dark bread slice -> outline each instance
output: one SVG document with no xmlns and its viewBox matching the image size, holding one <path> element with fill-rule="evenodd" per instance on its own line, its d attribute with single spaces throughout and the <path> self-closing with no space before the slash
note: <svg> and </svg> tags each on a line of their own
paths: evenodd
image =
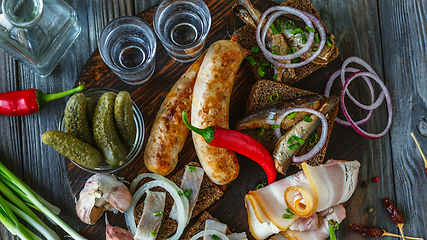
<svg viewBox="0 0 427 240">
<path fill-rule="evenodd" d="M 293 87 L 284 84 L 266 80 L 258 80 L 253 86 L 248 99 L 246 111 L 248 113 L 252 113 L 272 105 L 273 104 L 270 99 L 270 96 L 276 92 L 279 96 L 279 100 L 285 100 L 310 95 L 315 93 Z M 273 130 L 266 130 L 262 136 L 258 135 L 260 129 L 251 129 L 247 130 L 241 131 L 251 136 L 264 145 L 269 152 L 273 154 L 277 140 Z M 308 161 L 308 164 L 314 166 L 319 165 L 323 163 L 330 134 L 338 112 L 339 104 L 337 104 L 333 109 L 333 110 L 326 115 L 328 122 L 328 135 L 325 146 L 322 149 L 315 157 Z M 302 155 L 310 151 L 315 145 L 310 146 L 306 144 L 306 145 L 298 155 Z M 321 130 L 321 125 L 316 129 L 316 133 L 320 136 Z M 300 164 L 296 164 L 294 165 L 300 166 Z"/>
<path fill-rule="evenodd" d="M 189 239 L 205 229 L 205 224 L 206 220 L 214 220 L 219 222 L 216 218 L 212 217 L 209 213 L 205 211 L 200 217 L 196 223 L 192 226 L 191 227 L 182 239 L 183 240 L 189 240 Z M 231 234 L 231 231 L 227 228 L 226 234 Z"/>
<path fill-rule="evenodd" d="M 333 45 L 331 55 L 329 56 L 328 63 L 335 59 L 338 55 L 338 49 L 333 41 L 334 37 L 326 28 L 317 11 L 309 0 L 289 0 L 281 4 L 283 5 L 293 7 L 310 13 L 317 17 L 321 22 L 325 29 L 326 33 L 330 38 Z M 256 41 L 255 34 L 255 29 L 248 25 L 243 27 L 236 30 L 235 33 L 239 40 L 239 42 L 245 49 L 250 49 L 254 46 L 258 46 Z M 328 64 L 314 63 L 312 62 L 300 67 L 295 68 L 295 77 L 291 79 L 283 79 L 280 81 L 286 84 L 291 85 L 302 79 L 318 69 L 327 65 Z M 266 73 L 262 78 L 257 72 L 258 67 L 259 69 L 261 63 L 268 61 L 263 55 L 261 51 L 257 53 L 252 53 L 251 56 L 253 56 L 256 63 L 257 64 L 253 66 L 247 61 L 253 71 L 255 76 L 258 80 L 263 79 L 269 79 L 273 80 L 274 71 L 270 68 L 265 68 Z"/>
<path fill-rule="evenodd" d="M 199 193 L 198 199 L 192 213 L 192 218 L 198 215 L 204 211 L 213 203 L 221 198 L 224 192 L 215 184 L 204 174 Z M 174 201 L 170 194 L 167 193 L 165 204 L 165 208 L 162 223 L 158 234 L 157 239 L 166 239 L 172 235 L 176 230 L 178 225 L 177 222 L 169 217 L 169 214 L 172 208 Z M 186 168 L 183 168 L 170 178 L 177 186 L 180 186 L 182 177 Z M 135 208 L 134 214 L 136 223 L 138 223 L 143 211 L 144 201 Z M 186 165 L 201 167 L 199 163 L 195 162 L 191 162 Z M 160 188 L 155 188 L 154 191 L 164 191 L 164 189 Z"/>
</svg>

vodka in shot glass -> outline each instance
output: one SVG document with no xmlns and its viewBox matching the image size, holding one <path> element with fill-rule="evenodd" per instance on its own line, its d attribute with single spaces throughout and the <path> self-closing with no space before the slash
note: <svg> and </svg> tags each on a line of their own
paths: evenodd
<svg viewBox="0 0 427 240">
<path fill-rule="evenodd" d="M 155 69 L 155 63 L 156 41 L 155 34 L 148 24 L 138 17 L 130 16 L 116 18 L 108 24 L 102 31 L 99 41 L 99 49 L 101 57 L 111 70 L 125 82 L 132 85 L 137 85 L 142 84 L 149 80 L 153 74 Z"/>
<path fill-rule="evenodd" d="M 211 16 L 208 8 L 202 0 L 164 0 L 158 7 L 155 13 L 153 24 L 156 34 L 171 57 L 177 61 L 185 63 L 195 61 L 202 53 L 204 48 L 205 40 L 209 32 L 211 24 Z"/>
</svg>

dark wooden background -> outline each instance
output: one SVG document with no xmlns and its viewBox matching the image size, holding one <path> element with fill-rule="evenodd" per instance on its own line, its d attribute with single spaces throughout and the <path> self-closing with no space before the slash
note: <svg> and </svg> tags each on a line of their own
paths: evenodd
<svg viewBox="0 0 427 240">
<path fill-rule="evenodd" d="M 362 164 L 359 177 L 360 182 L 367 181 L 367 186 L 359 185 L 347 208 L 347 216 L 337 233 L 339 239 L 364 239 L 345 227 L 350 223 L 358 223 L 383 228 L 390 232 L 397 233 L 397 229 L 388 218 L 380 199 L 384 197 L 392 198 L 401 210 L 406 222 L 404 230 L 407 235 L 427 238 L 426 194 L 425 187 L 427 178 L 424 174 L 424 164 L 409 133 L 413 131 L 427 152 L 427 138 L 420 135 L 416 128 L 419 119 L 427 115 L 425 102 L 427 98 L 426 37 L 425 26 L 427 22 L 424 12 L 425 1 L 325 0 L 312 1 L 330 32 L 335 35 L 340 54 L 337 60 L 295 86 L 319 92 L 323 91 L 327 77 L 340 67 L 342 60 L 350 56 L 358 56 L 370 63 L 386 84 L 392 97 L 394 112 L 393 124 L 390 133 L 378 140 L 365 140 L 352 130 L 335 124 L 327 153 L 328 158 L 349 160 L 358 159 Z M 0 160 L 31 187 L 48 200 L 62 209 L 61 218 L 73 228 L 87 233 L 91 229 L 78 219 L 75 213 L 75 200 L 69 184 L 64 159 L 54 149 L 43 144 L 40 137 L 43 132 L 58 128 L 58 124 L 67 99 L 61 99 L 46 105 L 45 109 L 36 114 L 23 117 L 0 116 Z M 73 87 L 81 74 L 85 64 L 96 49 L 98 36 L 105 25 L 114 18 L 126 15 L 136 15 L 159 1 L 91 0 L 67 1 L 76 11 L 82 31 L 79 37 L 49 77 L 41 78 L 0 50 L 0 92 L 22 89 L 37 88 L 47 93 L 58 92 Z M 227 189 L 223 198 L 208 210 L 212 215 L 228 225 L 234 231 L 248 231 L 246 213 L 243 202 L 244 195 L 264 179 L 260 167 L 241 157 L 241 174 Z M 153 118 L 166 92 L 150 93 L 143 90 L 157 87 L 167 89 L 189 65 L 174 62 L 166 66 L 161 64 L 168 62 L 169 57 L 159 45 L 157 58 L 158 62 L 155 74 L 163 76 L 169 86 L 159 81 L 153 81 L 138 87 L 132 87 L 124 83 L 116 82 L 110 85 L 99 76 L 89 80 L 89 87 L 108 86 L 120 90 L 129 90 L 133 96 L 152 104 L 139 106 L 149 129 L 152 123 L 148 120 Z M 248 90 L 244 81 L 254 81 L 245 65 L 239 71 L 232 99 L 234 106 L 242 105 L 246 101 L 245 94 Z M 365 128 L 372 132 L 380 132 L 385 126 L 387 110 L 383 106 Z M 211 1 L 210 11 L 227 13 L 231 2 Z M 218 39 L 226 38 L 225 31 L 210 33 L 208 44 Z M 362 84 L 356 84 L 355 95 L 362 99 L 368 98 Z M 1 225 L 0 239 L 16 239 Z M 103 239 L 104 235 L 100 230 L 93 235 L 85 236 L 91 239 Z M 195 157 L 194 152 L 180 157 L 186 161 Z M 224 16 L 217 20 L 216 24 L 225 24 L 228 18 Z M 239 118 L 241 113 L 231 114 L 231 122 Z M 142 169 L 130 169 L 118 173 L 118 175 L 133 171 L 138 172 Z M 380 178 L 378 184 L 371 181 L 376 176 Z M 375 210 L 371 213 L 367 213 L 370 206 Z M 354 116 L 360 116 L 361 112 L 355 111 Z M 177 76 L 167 73 L 174 70 Z M 192 145 L 188 139 L 186 146 Z M 252 172 L 258 172 L 254 178 Z M 82 175 L 82 180 L 89 175 Z"/>
</svg>

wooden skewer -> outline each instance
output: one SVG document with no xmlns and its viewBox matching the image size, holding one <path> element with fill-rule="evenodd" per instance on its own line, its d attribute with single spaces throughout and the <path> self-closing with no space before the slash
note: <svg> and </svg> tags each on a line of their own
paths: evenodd
<svg viewBox="0 0 427 240">
<path fill-rule="evenodd" d="M 403 237 L 400 235 L 395 234 L 386 232 L 387 231 L 383 230 L 384 232 L 382 236 L 389 236 L 401 238 Z M 424 240 L 423 238 L 419 238 L 413 237 L 404 236 L 404 239 L 411 239 L 420 240 Z"/>
<path fill-rule="evenodd" d="M 400 223 L 396 226 L 398 226 L 402 239 L 405 240 L 406 239 L 403 233 L 403 227 L 404 223 Z"/>
<path fill-rule="evenodd" d="M 420 152 L 425 163 L 425 172 L 427 176 L 427 160 L 423 153 L 421 148 L 413 132 L 410 133 L 416 144 Z"/>
</svg>

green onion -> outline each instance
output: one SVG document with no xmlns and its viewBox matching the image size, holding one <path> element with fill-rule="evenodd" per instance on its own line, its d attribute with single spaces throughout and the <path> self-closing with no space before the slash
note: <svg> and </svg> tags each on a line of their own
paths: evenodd
<svg viewBox="0 0 427 240">
<path fill-rule="evenodd" d="M 289 148 L 287 149 L 292 150 L 297 148 L 300 146 L 298 144 L 294 144 L 287 147 Z"/>
<path fill-rule="evenodd" d="M 294 58 L 296 59 L 292 59 L 292 63 L 297 63 L 299 60 L 299 58 Z"/>
<path fill-rule="evenodd" d="M 255 46 L 251 48 L 251 51 L 255 53 L 258 53 L 260 49 L 260 47 Z"/>
<path fill-rule="evenodd" d="M 279 32 L 276 27 L 275 27 L 273 23 L 272 23 L 270 27 L 271 27 L 272 30 L 274 35 L 279 33 Z"/>
<path fill-rule="evenodd" d="M 315 41 L 317 44 L 320 40 L 318 34 L 319 33 L 315 33 Z"/>
<path fill-rule="evenodd" d="M 293 113 L 291 113 L 286 116 L 290 119 L 291 119 L 297 115 L 299 113 L 295 112 Z"/>
<path fill-rule="evenodd" d="M 307 116 L 304 116 L 304 121 L 307 122 L 311 122 L 312 120 L 309 116 L 305 115 Z"/>
<path fill-rule="evenodd" d="M 212 240 L 218 240 L 219 239 L 217 235 L 213 235 L 211 236 Z"/>
<path fill-rule="evenodd" d="M 292 48 L 288 48 L 287 50 L 288 54 L 291 54 L 295 52 L 295 49 L 291 47 Z"/>
<path fill-rule="evenodd" d="M 189 171 L 192 172 L 195 170 L 195 166 L 188 166 Z"/>
<path fill-rule="evenodd" d="M 153 213 L 153 216 L 158 216 L 163 215 L 163 211 L 161 211 Z"/>
<path fill-rule="evenodd" d="M 177 192 L 179 196 L 183 196 L 183 193 L 180 191 Z"/>
<path fill-rule="evenodd" d="M 275 102 L 279 100 L 279 94 L 277 93 L 273 93 L 270 97 L 270 101 Z"/>
<path fill-rule="evenodd" d="M 259 184 L 259 186 L 258 184 L 256 188 L 257 190 L 264 187 L 264 185 L 262 184 Z"/>
<path fill-rule="evenodd" d="M 301 145 L 302 145 L 306 142 L 304 140 L 297 136 L 295 136 L 295 140 L 297 140 L 297 142 Z"/>
<path fill-rule="evenodd" d="M 277 75 L 276 73 L 273 77 L 273 81 L 276 81 L 277 77 Z"/>
<path fill-rule="evenodd" d="M 270 63 L 268 62 L 265 62 L 261 63 L 261 66 L 270 66 Z"/>
<path fill-rule="evenodd" d="M 278 27 L 278 31 L 279 33 L 283 33 L 283 26 L 280 24 L 279 19 L 276 19 L 276 22 Z"/>
<path fill-rule="evenodd" d="M 314 145 L 317 140 L 318 136 L 316 133 L 310 138 L 309 143 L 310 146 Z"/>
<path fill-rule="evenodd" d="M 311 48 L 312 52 L 316 52 L 318 48 L 317 46 L 314 46 Z"/>
<path fill-rule="evenodd" d="M 297 28 L 293 30 L 292 29 L 291 34 L 295 35 L 299 33 L 303 33 L 303 30 L 299 29 L 301 28 Z"/>
<path fill-rule="evenodd" d="M 315 29 L 313 28 L 308 27 L 310 26 L 305 26 L 305 29 L 311 32 L 315 32 Z"/>
<path fill-rule="evenodd" d="M 330 240 L 337 240 L 335 233 L 335 230 L 338 229 L 339 225 L 337 221 L 335 221 L 332 219 L 331 218 L 328 222 L 330 238 Z"/>
<path fill-rule="evenodd" d="M 291 219 L 295 214 L 288 208 L 286 209 L 287 213 L 288 214 L 283 214 L 282 217 L 284 219 Z"/>
<path fill-rule="evenodd" d="M 302 34 L 302 43 L 305 44 L 306 44 L 307 40 L 306 39 L 306 35 L 304 34 Z"/>
<path fill-rule="evenodd" d="M 265 131 L 265 129 L 263 128 L 261 128 L 258 134 L 259 137 L 260 135 L 260 137 L 264 135 Z"/>
<path fill-rule="evenodd" d="M 156 236 L 157 235 L 157 231 L 155 230 L 154 230 L 149 233 L 153 236 Z"/>
<path fill-rule="evenodd" d="M 275 124 L 277 125 L 272 125 L 271 127 L 273 130 L 279 128 L 280 128 L 280 124 Z"/>
<path fill-rule="evenodd" d="M 257 69 L 257 73 L 258 73 L 260 77 L 262 77 L 266 74 L 265 70 L 263 66 L 261 66 Z"/>
<path fill-rule="evenodd" d="M 285 23 L 285 27 L 288 29 L 292 28 L 296 25 L 295 24 L 293 21 L 289 20 Z"/>
<path fill-rule="evenodd" d="M 328 40 L 331 40 L 332 41 L 330 37 L 327 37 L 326 42 L 326 44 L 330 47 L 332 47 L 333 46 L 331 42 Z"/>
<path fill-rule="evenodd" d="M 5 181 L 2 180 L 1 192 L 6 195 L 9 200 L 14 202 L 9 204 L 6 199 L 0 199 L 0 219 L 9 230 L 23 239 L 41 239 L 17 222 L 15 222 L 16 217 L 15 217 L 10 214 L 14 212 L 20 216 L 29 223 L 34 226 L 48 239 L 61 239 L 52 230 L 45 226 L 39 218 L 34 218 L 34 213 L 27 207 L 21 207 L 25 205 L 21 200 L 15 200 L 19 199 L 5 184 L 11 184 L 15 186 L 13 187 L 8 186 L 13 189 L 20 189 L 14 192 L 22 199 L 28 203 L 28 205 L 33 206 L 40 211 L 71 236 L 74 240 L 83 240 L 84 238 L 69 226 L 45 205 L 43 200 L 40 200 L 40 196 L 34 193 L 31 189 L 0 162 L 0 174 Z M 35 226 L 39 223 L 40 228 Z M 16 196 L 14 198 L 11 193 Z"/>
<path fill-rule="evenodd" d="M 279 55 L 280 53 L 280 48 L 281 50 L 280 46 L 273 46 L 272 49 L 272 54 L 274 54 Z M 276 48 L 276 52 L 275 50 Z"/>
<path fill-rule="evenodd" d="M 256 62 L 253 56 L 250 56 L 246 57 L 246 58 L 252 66 L 256 65 Z"/>
<path fill-rule="evenodd" d="M 295 136 L 291 136 L 288 140 L 288 142 L 287 140 L 288 144 L 292 144 L 294 142 L 295 138 Z"/>
<path fill-rule="evenodd" d="M 189 189 L 185 189 L 187 190 L 184 190 L 184 194 L 188 199 L 189 197 L 192 192 L 193 191 Z"/>
</svg>

